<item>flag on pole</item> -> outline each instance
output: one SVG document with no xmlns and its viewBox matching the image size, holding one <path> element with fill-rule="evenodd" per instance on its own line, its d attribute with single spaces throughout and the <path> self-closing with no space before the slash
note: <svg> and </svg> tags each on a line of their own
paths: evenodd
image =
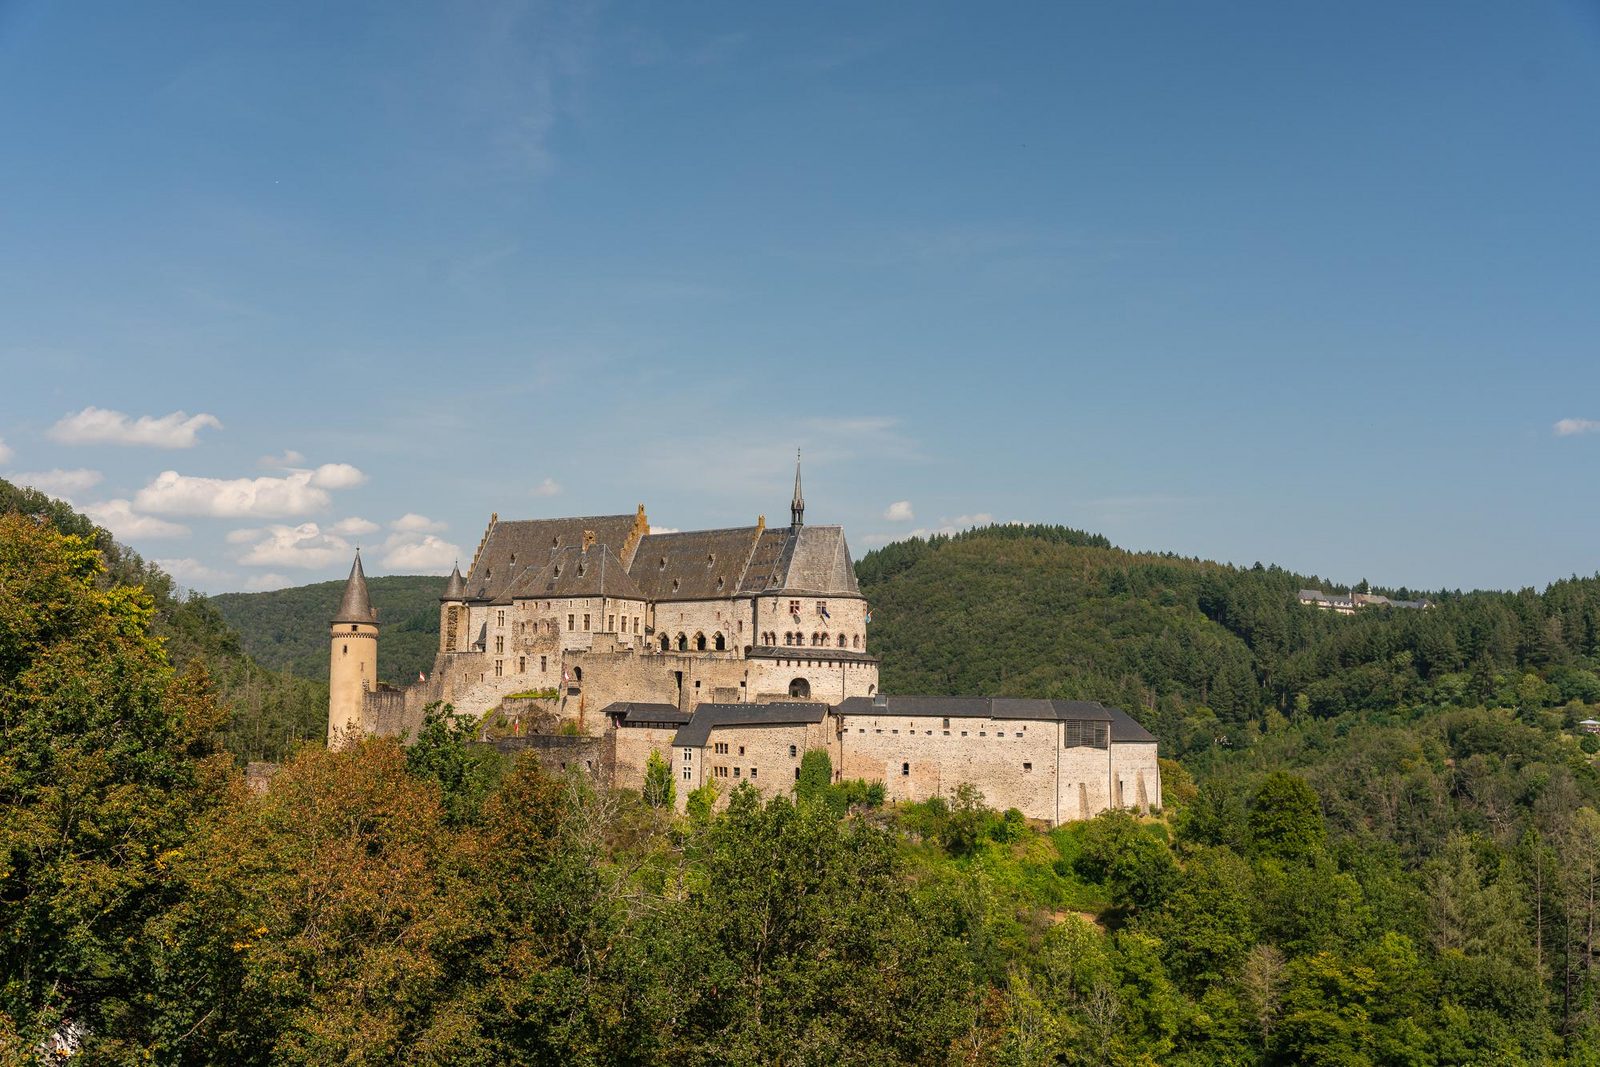
<svg viewBox="0 0 1600 1067">
<path fill-rule="evenodd" d="M 866 613 L 865 618 L 865 622 L 869 625 L 872 621 L 872 614 L 870 608 Z"/>
<path fill-rule="evenodd" d="M 570 681 L 570 676 L 566 668 L 563 668 L 562 675 L 562 679 L 564 683 Z"/>
<path fill-rule="evenodd" d="M 819 607 L 819 611 L 824 620 L 831 621 L 831 617 L 826 604 L 821 604 Z"/>
</svg>

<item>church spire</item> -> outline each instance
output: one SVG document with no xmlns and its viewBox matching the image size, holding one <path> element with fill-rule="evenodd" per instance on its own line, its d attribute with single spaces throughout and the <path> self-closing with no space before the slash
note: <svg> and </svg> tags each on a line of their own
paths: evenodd
<svg viewBox="0 0 1600 1067">
<path fill-rule="evenodd" d="M 376 622 L 376 614 L 372 608 L 360 556 L 357 548 L 354 560 L 337 614 L 332 621 L 336 623 L 366 623 L 371 624 Z"/>
<path fill-rule="evenodd" d="M 792 526 L 796 528 L 803 526 L 803 517 L 805 504 L 802 492 L 801 477 L 800 452 L 797 448 L 797 454 L 795 480 L 793 496 L 791 506 Z"/>
<path fill-rule="evenodd" d="M 459 570 L 459 562 L 457 561 L 448 580 L 446 588 L 440 599 L 446 601 L 465 600 L 466 588 L 464 580 Z"/>
</svg>

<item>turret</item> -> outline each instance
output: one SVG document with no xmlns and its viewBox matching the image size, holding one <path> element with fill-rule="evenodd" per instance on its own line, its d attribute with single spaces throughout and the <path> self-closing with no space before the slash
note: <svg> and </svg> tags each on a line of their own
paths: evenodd
<svg viewBox="0 0 1600 1067">
<path fill-rule="evenodd" d="M 348 739 L 368 729 L 364 714 L 365 694 L 377 686 L 377 614 L 371 604 L 358 549 L 339 606 L 330 626 L 330 688 L 328 730 L 328 747 L 338 747 Z"/>
<path fill-rule="evenodd" d="M 803 517 L 805 504 L 802 492 L 801 479 L 800 454 L 797 449 L 796 471 L 793 495 L 791 504 L 792 526 L 797 529 L 803 526 Z"/>
<path fill-rule="evenodd" d="M 440 636 L 439 649 L 441 653 L 459 651 L 467 627 L 466 586 L 457 561 L 441 597 Z"/>
</svg>

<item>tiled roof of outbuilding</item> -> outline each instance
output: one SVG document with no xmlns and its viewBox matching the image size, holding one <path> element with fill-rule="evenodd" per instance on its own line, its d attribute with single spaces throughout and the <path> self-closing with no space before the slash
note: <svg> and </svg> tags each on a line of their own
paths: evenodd
<svg viewBox="0 0 1600 1067">
<path fill-rule="evenodd" d="M 828 713 L 828 705 L 821 703 L 786 702 L 766 704 L 725 704 L 703 703 L 696 707 L 689 722 L 677 731 L 672 743 L 676 747 L 704 747 L 713 729 L 724 727 L 750 727 L 816 724 L 822 722 Z"/>
<path fill-rule="evenodd" d="M 609 717 L 620 717 L 620 721 L 628 726 L 644 723 L 684 724 L 690 721 L 691 716 L 672 704 L 664 703 L 634 702 L 619 702 L 609 705 L 603 709 L 602 714 Z"/>
</svg>

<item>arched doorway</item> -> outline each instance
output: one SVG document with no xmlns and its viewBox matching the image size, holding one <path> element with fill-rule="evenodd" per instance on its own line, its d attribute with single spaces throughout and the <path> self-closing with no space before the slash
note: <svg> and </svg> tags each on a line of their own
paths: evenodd
<svg viewBox="0 0 1600 1067">
<path fill-rule="evenodd" d="M 811 688 L 808 680 L 804 678 L 795 678 L 789 683 L 788 692 L 790 697 L 795 698 L 809 698 L 811 695 Z"/>
<path fill-rule="evenodd" d="M 713 646 L 716 651 L 726 651 L 726 642 L 724 636 L 721 632 L 717 632 L 714 636 Z"/>
</svg>

